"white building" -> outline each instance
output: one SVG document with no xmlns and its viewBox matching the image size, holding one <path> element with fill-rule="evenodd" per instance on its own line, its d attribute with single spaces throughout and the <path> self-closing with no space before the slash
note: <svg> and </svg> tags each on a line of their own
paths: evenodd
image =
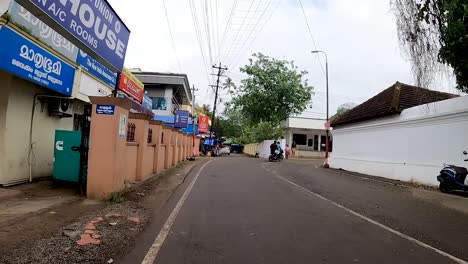
<svg viewBox="0 0 468 264">
<path fill-rule="evenodd" d="M 330 167 L 399 180 L 432 185 L 438 185 L 436 177 L 445 163 L 463 166 L 463 159 L 468 158 L 461 153 L 468 148 L 468 96 L 459 97 L 450 94 L 433 91 L 404 84 L 397 83 L 367 101 L 347 112 L 332 122 L 334 143 L 334 150 L 329 160 Z"/>
<path fill-rule="evenodd" d="M 325 119 L 320 119 L 300 117 L 289 117 L 283 124 L 286 128 L 286 143 L 291 147 L 295 141 L 297 148 L 296 157 L 313 158 L 323 158 L 325 154 L 326 131 L 325 130 Z M 332 151 L 333 140 L 330 133 L 330 146 L 329 150 Z"/>
</svg>

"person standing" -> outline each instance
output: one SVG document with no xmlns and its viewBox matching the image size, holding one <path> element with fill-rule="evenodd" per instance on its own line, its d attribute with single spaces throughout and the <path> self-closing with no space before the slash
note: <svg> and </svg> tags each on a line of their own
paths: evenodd
<svg viewBox="0 0 468 264">
<path fill-rule="evenodd" d="M 287 160 L 290 154 L 291 150 L 288 144 L 286 144 L 286 151 L 285 154 Z"/>
<path fill-rule="evenodd" d="M 295 156 L 297 148 L 297 145 L 295 141 L 293 141 L 291 148 L 292 146 L 292 156 Z"/>
</svg>

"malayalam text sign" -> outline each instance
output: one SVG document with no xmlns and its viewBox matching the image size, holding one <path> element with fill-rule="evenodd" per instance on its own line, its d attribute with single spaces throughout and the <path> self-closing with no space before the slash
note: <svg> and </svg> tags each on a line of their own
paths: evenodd
<svg viewBox="0 0 468 264">
<path fill-rule="evenodd" d="M 76 63 L 88 72 L 90 73 L 101 80 L 105 83 L 109 85 L 113 88 L 115 88 L 116 84 L 117 75 L 93 58 L 84 52 L 80 50 L 77 57 L 76 62 Z"/>
<path fill-rule="evenodd" d="M 201 115 L 198 119 L 198 130 L 200 133 L 204 133 L 208 132 L 208 126 L 209 120 L 208 116 Z"/>
<path fill-rule="evenodd" d="M 96 105 L 96 114 L 113 115 L 114 115 L 115 107 L 114 105 L 98 105 L 100 104 Z"/>
<path fill-rule="evenodd" d="M 7 27 L 4 26 L 0 28 L 0 39 L 4 40 L 0 49 L 0 68 L 15 75 L 66 95 L 71 97 L 75 72 L 75 68 L 62 61 L 47 51 L 38 46 Z"/>
<path fill-rule="evenodd" d="M 79 49 L 73 44 L 42 21 L 36 17 L 23 7 L 14 1 L 13 1 L 8 11 L 11 16 L 13 23 L 23 27 L 28 30 L 29 34 L 37 38 L 72 61 L 76 60 Z"/>
<path fill-rule="evenodd" d="M 70 39 L 73 43 L 86 51 L 90 51 L 100 57 L 117 71 L 121 71 L 123 67 L 130 32 L 119 17 L 106 0 L 18 0 L 18 2 L 37 16 L 43 14 L 47 15 L 50 19 L 42 19 L 58 32 L 65 31 L 75 39 Z"/>
<path fill-rule="evenodd" d="M 124 70 L 120 75 L 118 86 L 118 88 L 130 97 L 136 100 L 141 103 L 142 101 L 144 87 L 142 83 L 133 75 L 125 69 Z"/>
</svg>

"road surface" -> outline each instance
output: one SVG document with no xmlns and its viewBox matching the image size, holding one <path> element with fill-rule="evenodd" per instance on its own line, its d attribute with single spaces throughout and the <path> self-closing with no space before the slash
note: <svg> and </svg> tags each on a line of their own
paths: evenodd
<svg viewBox="0 0 468 264">
<path fill-rule="evenodd" d="M 462 196 L 441 194 L 433 190 L 418 189 L 404 184 L 396 184 L 376 178 L 320 168 L 315 161 L 286 161 L 271 163 L 264 160 L 244 157 L 224 157 L 204 161 L 191 172 L 184 183 L 170 199 L 162 212 L 155 212 L 153 219 L 136 242 L 135 248 L 127 255 L 117 261 L 117 263 L 254 263 L 259 264 L 294 263 L 468 263 L 468 199 Z"/>
</svg>

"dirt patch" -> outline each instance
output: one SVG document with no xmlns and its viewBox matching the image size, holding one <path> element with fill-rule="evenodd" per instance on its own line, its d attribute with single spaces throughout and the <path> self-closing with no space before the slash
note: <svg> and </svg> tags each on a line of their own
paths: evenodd
<svg viewBox="0 0 468 264">
<path fill-rule="evenodd" d="M 128 191 L 122 194 L 125 202 L 119 203 L 98 203 L 81 200 L 51 208 L 37 214 L 28 214 L 23 217 L 3 224 L 0 228 L 0 263 L 107 263 L 110 259 L 114 260 L 133 249 L 135 237 L 143 230 L 146 223 L 151 220 L 150 216 L 162 207 L 179 185 L 184 181 L 186 176 L 198 162 L 185 162 L 177 168 L 174 167 L 165 171 L 157 176 L 136 184 Z"/>
</svg>

